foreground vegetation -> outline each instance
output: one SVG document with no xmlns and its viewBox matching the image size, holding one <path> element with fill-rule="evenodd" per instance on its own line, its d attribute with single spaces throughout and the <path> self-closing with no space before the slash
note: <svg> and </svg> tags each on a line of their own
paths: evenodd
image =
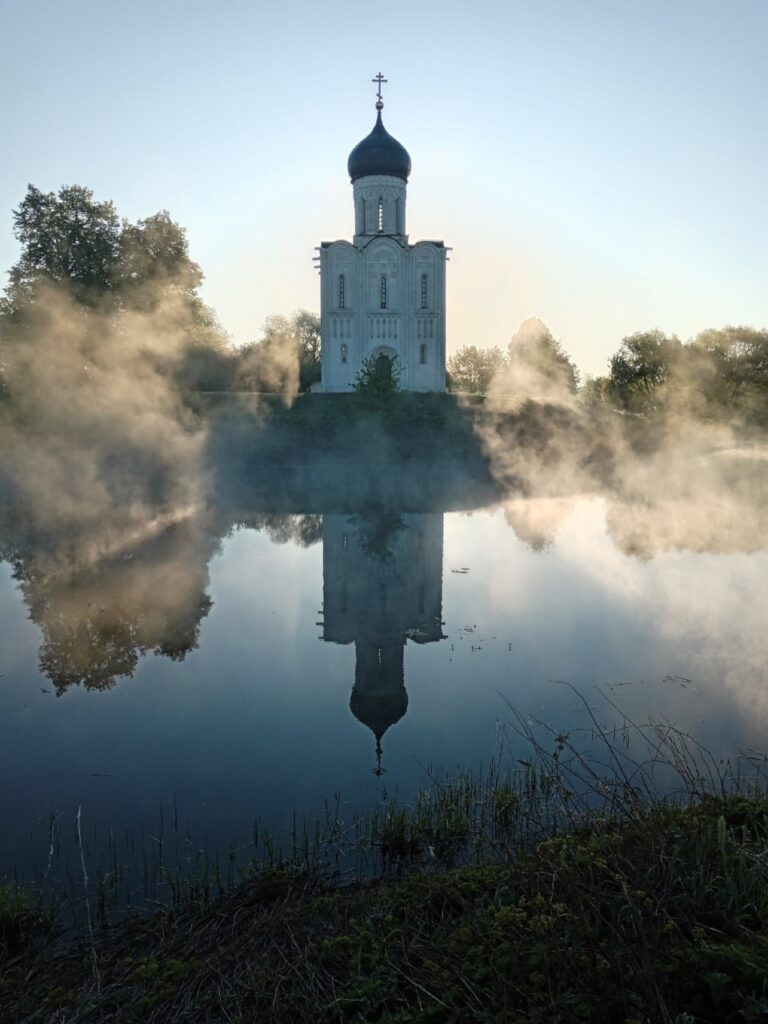
<svg viewBox="0 0 768 1024">
<path fill-rule="evenodd" d="M 497 764 L 486 774 L 439 778 L 409 806 L 387 799 L 376 812 L 345 823 L 327 809 L 323 825 L 294 828 L 290 845 L 282 852 L 269 840 L 233 889 L 174 883 L 172 905 L 100 930 L 89 912 L 80 940 L 53 943 L 54 917 L 21 889 L 0 889 L 0 1020 L 24 1022 L 192 1021 L 359 1022 L 620 1022 L 624 1024 L 732 1024 L 765 1020 L 768 1015 L 768 806 L 763 783 L 764 757 L 743 757 L 734 765 L 717 761 L 672 726 L 633 726 L 607 732 L 584 700 L 590 726 L 573 737 L 513 714 L 513 729 L 530 743 L 532 757 L 503 772 Z M 358 855 L 358 868 L 348 874 L 351 853 Z M 653 795 L 656 783 L 675 798 Z"/>
<path fill-rule="evenodd" d="M 312 873 L 283 870 L 260 874 L 213 902 L 134 921 L 94 942 L 48 954 L 8 949 L 2 971 L 0 1018 L 5 1021 L 444 1021 L 530 1022 L 613 1021 L 737 1022 L 765 1020 L 768 1009 L 768 806 L 763 798 L 708 798 L 685 810 L 666 808 L 638 812 L 631 821 L 595 822 L 577 833 L 550 838 L 512 863 L 405 874 L 393 880 L 332 889 Z"/>
</svg>

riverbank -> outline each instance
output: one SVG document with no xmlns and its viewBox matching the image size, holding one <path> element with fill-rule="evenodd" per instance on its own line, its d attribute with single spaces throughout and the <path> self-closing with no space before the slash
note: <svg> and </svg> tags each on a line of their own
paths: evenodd
<svg viewBox="0 0 768 1024">
<path fill-rule="evenodd" d="M 708 797 L 686 808 L 637 808 L 629 817 L 591 820 L 590 826 L 544 840 L 510 862 L 434 871 L 424 866 L 384 880 L 333 888 L 316 875 L 294 869 L 263 872 L 213 901 L 130 921 L 103 935 L 55 950 L 37 946 L 6 952 L 1 975 L 0 1020 L 39 1022 L 251 1021 L 524 1022 L 735 1022 L 763 1020 L 768 1010 L 768 804 L 763 797 Z"/>
</svg>

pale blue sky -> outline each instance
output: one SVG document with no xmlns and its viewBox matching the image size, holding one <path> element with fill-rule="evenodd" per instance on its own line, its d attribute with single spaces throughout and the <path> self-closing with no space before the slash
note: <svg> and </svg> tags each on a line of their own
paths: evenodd
<svg viewBox="0 0 768 1024">
<path fill-rule="evenodd" d="M 454 248 L 449 269 L 448 350 L 470 343 L 504 345 L 524 316 L 541 315 L 586 372 L 601 372 L 624 334 L 655 326 L 687 337 L 705 327 L 734 322 L 768 325 L 768 139 L 768 2 L 484 2 L 276 3 L 186 0 L 0 0 L 0 267 L 5 271 L 17 257 L 10 216 L 30 181 L 48 191 L 70 182 L 87 185 L 131 220 L 166 207 L 188 230 L 191 253 L 206 273 L 204 293 L 236 340 L 253 338 L 269 312 L 319 308 L 318 279 L 311 262 L 314 245 L 352 233 L 351 187 L 345 171 L 349 149 L 373 127 L 374 73 L 385 72 L 385 124 L 412 154 L 407 227 L 412 238 L 442 238 Z"/>
</svg>

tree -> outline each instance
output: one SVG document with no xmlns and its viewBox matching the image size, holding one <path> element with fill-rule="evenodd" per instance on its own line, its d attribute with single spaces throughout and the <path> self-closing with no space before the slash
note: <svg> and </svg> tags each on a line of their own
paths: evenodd
<svg viewBox="0 0 768 1024">
<path fill-rule="evenodd" d="M 313 384 L 319 382 L 321 378 L 321 325 L 319 316 L 306 310 L 299 310 L 293 317 L 293 328 L 299 353 L 299 387 L 302 392 L 309 390 Z"/>
<path fill-rule="evenodd" d="M 171 296 L 182 300 L 178 308 L 189 323 L 196 325 L 205 332 L 207 341 L 224 337 L 212 311 L 196 295 L 204 277 L 198 265 L 190 259 L 185 230 L 164 210 L 134 224 L 124 219 L 120 224 L 113 203 L 94 201 L 92 190 L 79 186 L 63 186 L 58 193 L 44 193 L 31 184 L 14 215 L 14 233 L 23 248 L 19 259 L 9 272 L 10 281 L 0 311 L 6 318 L 21 314 L 37 296 L 41 286 L 64 286 L 68 297 L 83 306 L 147 312 Z"/>
<path fill-rule="evenodd" d="M 720 415 L 732 416 L 735 412 L 748 421 L 766 423 L 768 415 L 768 330 L 741 326 L 727 326 L 719 330 L 711 329 L 700 333 L 688 347 L 692 356 L 696 355 L 705 363 L 698 376 L 708 407 Z"/>
<path fill-rule="evenodd" d="M 172 220 L 168 211 L 163 210 L 134 224 L 124 221 L 121 230 L 117 287 L 126 305 L 138 308 L 151 307 L 160 297 L 171 292 L 184 296 L 191 301 L 197 298 L 196 293 L 204 278 L 198 264 L 190 260 L 185 230 Z"/>
<path fill-rule="evenodd" d="M 238 368 L 235 386 L 245 390 L 286 393 L 309 390 L 312 384 L 320 380 L 320 317 L 306 310 L 300 310 L 289 316 L 274 313 L 266 319 L 260 340 L 241 346 L 238 352 Z"/>
<path fill-rule="evenodd" d="M 360 395 L 376 400 L 385 400 L 399 389 L 400 372 L 396 356 L 391 358 L 383 353 L 376 356 L 372 355 L 364 360 L 357 374 L 355 384 L 355 391 Z"/>
<path fill-rule="evenodd" d="M 508 344 L 508 361 L 511 383 L 533 398 L 555 398 L 562 394 L 576 394 L 579 381 L 579 371 L 560 343 L 540 319 L 533 317 L 523 321 Z"/>
<path fill-rule="evenodd" d="M 94 201 L 92 190 L 79 186 L 63 186 L 58 193 L 45 193 L 30 184 L 25 197 L 14 214 L 14 233 L 22 247 L 21 257 L 9 272 L 10 281 L 0 311 L 6 317 L 18 317 L 27 303 L 34 301 L 40 282 L 64 284 L 78 301 L 86 305 L 101 303 L 114 289 L 119 274 L 121 247 L 120 226 L 113 203 Z"/>
<path fill-rule="evenodd" d="M 9 273 L 10 282 L 0 303 L 0 379 L 0 393 L 11 394 L 13 376 L 19 383 L 19 365 L 32 365 L 17 346 L 35 342 L 34 349 L 61 330 L 66 305 L 67 340 L 60 343 L 80 348 L 73 365 L 88 363 L 80 357 L 88 350 L 106 360 L 109 343 L 126 347 L 126 323 L 133 314 L 145 318 L 139 325 L 134 317 L 134 335 L 155 336 L 154 351 L 161 371 L 176 375 L 179 384 L 196 390 L 233 374 L 223 349 L 226 336 L 212 310 L 197 295 L 204 274 L 190 257 L 185 230 L 164 210 L 135 223 L 119 221 L 113 203 L 96 201 L 91 190 L 80 186 L 64 186 L 56 193 L 44 193 L 31 184 L 14 215 L 14 232 L 22 247 L 21 256 Z M 97 324 L 94 313 L 105 315 Z"/>
<path fill-rule="evenodd" d="M 493 378 L 507 363 L 502 351 L 497 347 L 485 349 L 472 345 L 463 347 L 448 359 L 448 371 L 451 391 L 486 394 Z"/>
<path fill-rule="evenodd" d="M 623 339 L 620 349 L 610 360 L 609 386 L 611 393 L 617 397 L 624 408 L 631 411 L 647 411 L 657 407 L 661 401 L 660 389 L 669 381 L 675 365 L 680 361 L 681 341 L 675 336 L 667 336 L 657 329 L 637 333 Z"/>
</svg>

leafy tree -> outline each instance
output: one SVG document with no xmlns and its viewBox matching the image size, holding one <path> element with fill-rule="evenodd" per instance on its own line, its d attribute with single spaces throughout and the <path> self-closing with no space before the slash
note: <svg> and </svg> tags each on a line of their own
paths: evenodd
<svg viewBox="0 0 768 1024">
<path fill-rule="evenodd" d="M 74 296 L 83 304 L 94 305 L 103 301 L 114 289 L 119 273 L 121 249 L 121 230 L 113 203 L 94 201 L 92 190 L 79 186 L 63 186 L 58 193 L 45 193 L 30 184 L 26 195 L 14 214 L 14 233 L 23 248 L 20 258 L 9 272 L 10 282 L 0 306 L 0 313 L 7 317 L 18 317 L 27 303 L 34 300 L 40 282 L 66 284 Z"/>
<path fill-rule="evenodd" d="M 768 330 L 741 326 L 727 326 L 721 330 L 710 329 L 699 334 L 688 347 L 692 357 L 699 356 L 699 368 L 704 360 L 704 369 L 699 369 L 698 377 L 707 407 L 721 416 L 739 415 L 749 422 L 768 423 Z"/>
<path fill-rule="evenodd" d="M 151 311 L 163 299 L 173 295 L 184 300 L 180 307 L 187 319 L 221 340 L 222 334 L 213 314 L 196 295 L 204 277 L 198 265 L 190 259 L 186 232 L 164 210 L 133 224 L 125 220 L 120 224 L 113 203 L 94 201 L 92 190 L 79 186 L 63 186 L 58 193 L 44 193 L 31 184 L 14 215 L 14 233 L 23 248 L 19 259 L 9 272 L 10 281 L 0 312 L 6 318 L 20 314 L 36 297 L 41 285 L 65 285 L 68 297 L 87 307 L 100 306 L 109 309 Z"/>
<path fill-rule="evenodd" d="M 554 397 L 559 392 L 576 393 L 579 381 L 579 373 L 576 366 L 564 350 L 560 342 L 556 340 L 547 326 L 539 318 L 527 318 L 520 326 L 508 344 L 508 363 L 511 382 L 517 383 L 533 397 Z"/>
<path fill-rule="evenodd" d="M 299 385 L 302 392 L 309 390 L 312 385 L 320 381 L 321 377 L 321 325 L 319 316 L 306 310 L 300 310 L 292 317 L 292 324 L 299 350 Z"/>
<path fill-rule="evenodd" d="M 121 318 L 128 314 L 152 315 L 160 309 L 162 316 L 146 327 L 161 336 L 183 340 L 180 346 L 174 341 L 173 363 L 157 368 L 175 375 L 181 385 L 197 389 L 233 376 L 224 347 L 226 336 L 216 318 L 197 293 L 203 277 L 200 267 L 190 259 L 185 231 L 165 210 L 137 222 L 119 221 L 113 203 L 96 201 L 91 190 L 80 186 L 64 186 L 56 193 L 45 193 L 31 184 L 14 215 L 14 232 L 22 247 L 20 257 L 9 273 L 10 280 L 0 304 L 0 396 L 12 393 L 11 377 L 19 382 L 17 343 L 48 338 L 53 326 L 45 321 L 46 312 L 53 309 L 42 293 L 60 290 L 67 301 L 69 334 L 63 344 L 82 346 L 89 335 L 94 336 L 87 344 L 103 350 L 108 341 L 125 343 Z M 108 316 L 101 331 L 89 317 L 93 309 Z"/>
<path fill-rule="evenodd" d="M 171 292 L 193 299 L 204 278 L 200 267 L 190 259 L 186 234 L 183 228 L 172 220 L 168 211 L 163 210 L 134 224 L 124 221 L 121 229 L 120 240 L 118 287 L 125 302 L 134 307 L 145 308 L 162 295 Z"/>
<path fill-rule="evenodd" d="M 637 333 L 623 339 L 620 349 L 611 359 L 609 377 L 611 393 L 618 398 L 620 405 L 631 411 L 644 411 L 657 407 L 662 400 L 659 390 L 669 381 L 675 365 L 679 360 L 682 346 L 677 336 L 668 336 L 656 329 Z"/>
<path fill-rule="evenodd" d="M 473 345 L 463 347 L 448 359 L 448 372 L 451 391 L 486 394 L 492 379 L 507 363 L 502 351 L 497 347 L 485 349 Z"/>
<path fill-rule="evenodd" d="M 378 356 L 371 355 L 364 360 L 357 374 L 355 384 L 355 390 L 359 395 L 375 399 L 385 399 L 399 390 L 400 370 L 397 364 L 397 357 L 391 358 L 381 352 Z"/>
</svg>

